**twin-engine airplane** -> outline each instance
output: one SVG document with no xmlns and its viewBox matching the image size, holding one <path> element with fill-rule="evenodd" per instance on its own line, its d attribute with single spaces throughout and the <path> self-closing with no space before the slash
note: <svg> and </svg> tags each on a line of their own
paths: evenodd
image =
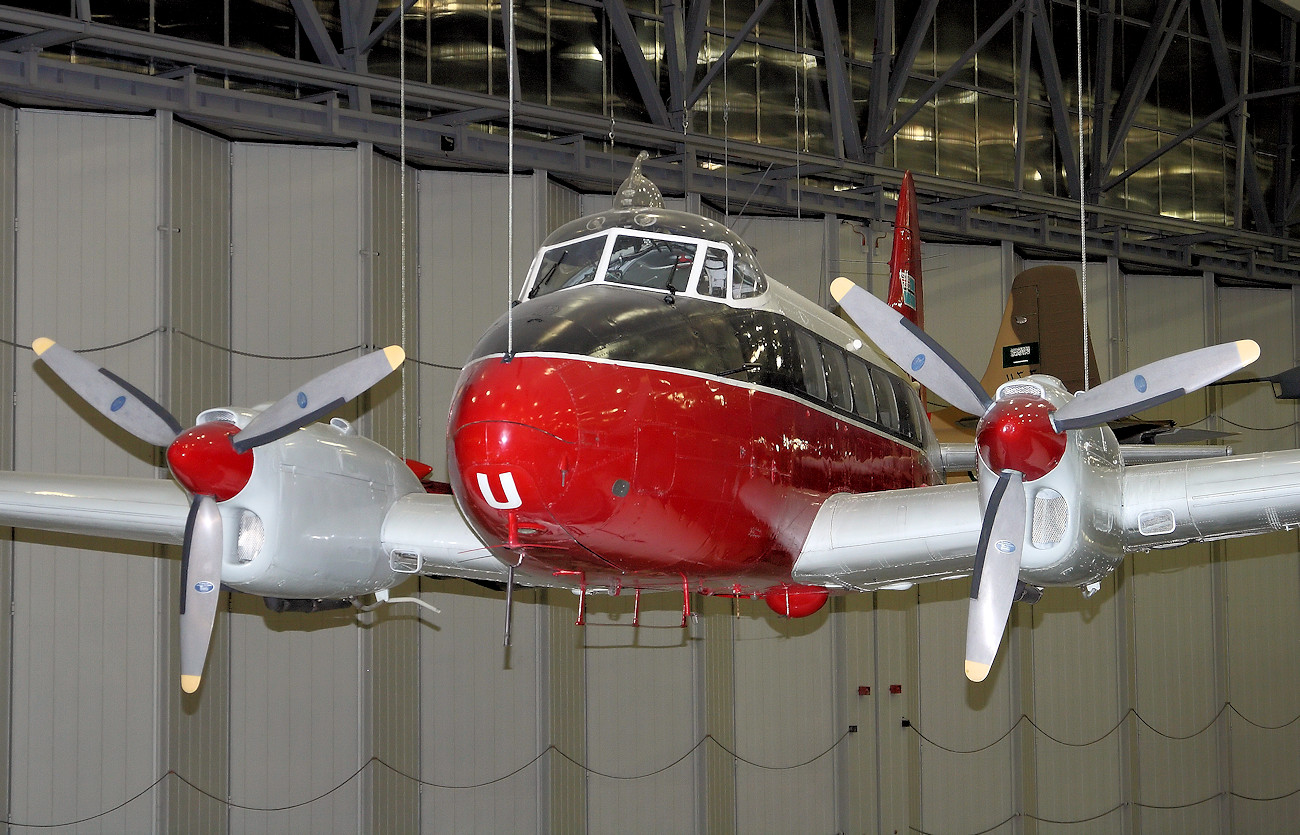
<svg viewBox="0 0 1300 835">
<path fill-rule="evenodd" d="M 692 593 L 763 598 L 779 614 L 804 617 L 820 609 L 830 593 L 904 587 L 914 582 L 972 576 L 965 673 L 981 681 L 994 661 L 1013 599 L 1034 599 L 1044 585 L 1094 589 L 1128 552 L 1267 531 L 1300 524 L 1300 451 L 1131 466 L 1106 422 L 1195 390 L 1254 361 L 1259 349 L 1250 340 L 1215 346 L 1150 364 L 1076 395 L 1051 376 L 1033 375 L 1004 383 L 992 397 L 924 331 L 915 196 L 909 174 L 900 192 L 889 303 L 879 301 L 843 277 L 834 281 L 831 294 L 878 347 L 863 342 L 849 325 L 764 275 L 752 249 L 723 224 L 667 208 L 637 163 L 610 211 L 573 221 L 549 235 L 535 258 L 518 304 L 485 334 L 463 367 L 447 425 L 449 490 L 421 482 L 415 465 L 360 437 L 342 420 L 314 422 L 390 373 L 404 355 L 395 347 L 351 361 L 265 409 L 210 408 L 187 430 L 143 392 L 45 338 L 32 346 L 43 361 L 87 402 L 126 431 L 165 450 L 174 481 L 9 473 L 0 476 L 0 524 L 183 545 L 180 675 L 184 691 L 199 687 L 220 588 L 261 596 L 278 608 L 370 603 L 414 573 L 506 583 L 508 640 L 510 592 L 516 584 L 569 588 L 581 594 L 677 590 L 686 620 Z M 940 447 L 918 395 L 899 367 L 937 395 L 979 418 L 975 445 Z M 949 470 L 977 470 L 977 482 L 942 484 Z"/>
</svg>

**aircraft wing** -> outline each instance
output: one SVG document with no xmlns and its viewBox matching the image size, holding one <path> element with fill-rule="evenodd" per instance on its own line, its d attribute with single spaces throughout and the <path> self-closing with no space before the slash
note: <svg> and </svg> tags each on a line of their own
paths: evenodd
<svg viewBox="0 0 1300 835">
<path fill-rule="evenodd" d="M 1194 540 L 1214 540 L 1300 527 L 1300 449 L 1204 460 L 1126 467 L 1121 521 L 1126 551 L 1176 546 Z"/>
<path fill-rule="evenodd" d="M 505 582 L 508 577 L 508 567 L 493 555 L 464 520 L 453 496 L 442 494 L 413 493 L 402 497 L 388 512 L 381 533 L 383 548 L 391 557 L 395 554 L 413 562 L 418 556 L 420 574 Z"/>
<path fill-rule="evenodd" d="M 871 590 L 893 584 L 942 579 L 972 572 L 978 543 L 982 516 L 977 483 L 963 483 L 859 494 L 836 494 L 824 501 L 793 569 L 793 578 L 801 583 Z"/>
<path fill-rule="evenodd" d="M 172 480 L 118 477 L 0 472 L 0 525 L 76 534 L 104 536 L 169 544 L 182 544 L 191 502 L 183 490 Z"/>
</svg>

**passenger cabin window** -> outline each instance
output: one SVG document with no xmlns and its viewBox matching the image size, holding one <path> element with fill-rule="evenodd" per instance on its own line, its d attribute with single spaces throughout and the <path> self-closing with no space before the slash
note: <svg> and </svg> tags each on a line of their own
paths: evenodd
<svg viewBox="0 0 1300 835">
<path fill-rule="evenodd" d="M 595 280 L 608 237 L 604 235 L 564 243 L 544 251 L 537 272 L 537 277 L 529 294 L 529 299 L 564 288 L 575 286 Z"/>
<path fill-rule="evenodd" d="M 809 332 L 798 330 L 796 333 L 797 347 L 801 370 L 802 390 L 816 400 L 827 402 L 827 383 L 819 341 Z"/>
<path fill-rule="evenodd" d="M 848 364 L 853 391 L 855 413 L 864 419 L 874 422 L 878 421 L 875 396 L 873 387 L 870 377 L 870 367 L 866 362 L 855 356 L 849 355 Z"/>
<path fill-rule="evenodd" d="M 837 347 L 827 343 L 822 343 L 822 351 L 825 364 L 829 403 L 846 411 L 853 411 L 853 395 L 844 352 Z"/>
<path fill-rule="evenodd" d="M 891 383 L 891 377 L 881 369 L 871 366 L 870 373 L 876 400 L 878 422 L 885 427 L 893 431 L 900 431 L 901 427 L 894 389 Z"/>
</svg>

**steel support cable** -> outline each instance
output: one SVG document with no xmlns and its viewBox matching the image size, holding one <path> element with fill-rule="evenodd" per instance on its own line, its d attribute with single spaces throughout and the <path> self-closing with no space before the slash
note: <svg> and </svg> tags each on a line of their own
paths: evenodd
<svg viewBox="0 0 1300 835">
<path fill-rule="evenodd" d="M 337 785 L 306 800 L 277 806 L 261 806 L 239 803 L 205 789 L 175 770 L 169 770 L 146 787 L 129 798 L 96 814 L 75 820 L 55 823 L 31 823 L 7 820 L 0 820 L 4 825 L 31 828 L 55 828 L 79 825 L 100 819 L 121 809 L 158 787 L 169 778 L 174 778 L 197 793 L 230 809 L 260 813 L 283 812 L 302 808 L 338 792 L 373 766 L 381 767 L 393 774 L 421 786 L 453 790 L 479 789 L 508 780 L 535 764 L 552 752 L 589 774 L 615 780 L 628 781 L 644 779 L 667 771 L 692 755 L 709 742 L 741 763 L 767 770 L 791 770 L 803 767 L 823 758 L 840 746 L 851 735 L 846 731 L 828 747 L 806 759 L 792 764 L 771 765 L 744 758 L 708 733 L 684 753 L 666 765 L 644 773 L 621 775 L 597 770 L 570 756 L 553 744 L 549 745 L 531 759 L 505 774 L 482 782 L 460 785 L 444 784 L 422 779 L 392 765 L 381 758 L 373 756 Z"/>
<path fill-rule="evenodd" d="M 1176 734 L 1165 731 L 1152 724 L 1134 709 L 1130 709 L 1113 725 L 1106 732 L 1091 740 L 1079 742 L 1073 742 L 1056 737 L 1039 725 L 1027 714 L 1023 714 L 1005 731 L 992 741 L 972 749 L 961 749 L 948 746 L 929 737 L 913 722 L 908 725 L 917 737 L 931 746 L 947 753 L 963 755 L 981 753 L 1001 743 L 1015 731 L 1022 723 L 1026 723 L 1040 735 L 1062 746 L 1074 748 L 1082 748 L 1101 743 L 1113 734 L 1132 718 L 1160 737 L 1173 741 L 1185 741 L 1201 735 L 1215 727 L 1223 716 L 1230 711 L 1245 723 L 1259 730 L 1276 731 L 1285 729 L 1300 721 L 1300 715 L 1277 725 L 1261 723 L 1246 716 L 1232 702 L 1225 702 L 1208 722 L 1198 729 L 1187 734 Z"/>
<path fill-rule="evenodd" d="M 77 354 L 91 354 L 123 347 L 156 335 L 171 334 L 181 336 L 194 342 L 230 354 L 246 358 L 280 361 L 295 361 L 319 359 L 344 355 L 361 350 L 377 350 L 383 346 L 359 344 L 320 353 L 296 355 L 286 354 L 273 354 L 245 351 L 204 339 L 178 328 L 158 327 L 136 336 L 117 342 L 105 345 L 74 349 Z M 463 366 L 432 362 L 407 355 L 406 362 L 428 367 L 459 371 Z M 0 344 L 17 349 L 32 350 L 29 343 L 4 339 L 0 339 Z"/>
</svg>

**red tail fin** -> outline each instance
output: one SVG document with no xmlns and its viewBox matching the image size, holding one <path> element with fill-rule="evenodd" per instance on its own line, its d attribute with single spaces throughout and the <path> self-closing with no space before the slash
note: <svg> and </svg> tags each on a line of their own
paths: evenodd
<svg viewBox="0 0 1300 835">
<path fill-rule="evenodd" d="M 914 182 L 911 174 L 908 170 L 904 175 L 900 188 L 895 224 L 895 230 L 890 265 L 890 280 L 887 303 L 920 328 L 924 328 L 921 264 L 921 242 L 919 233 Z"/>
</svg>

